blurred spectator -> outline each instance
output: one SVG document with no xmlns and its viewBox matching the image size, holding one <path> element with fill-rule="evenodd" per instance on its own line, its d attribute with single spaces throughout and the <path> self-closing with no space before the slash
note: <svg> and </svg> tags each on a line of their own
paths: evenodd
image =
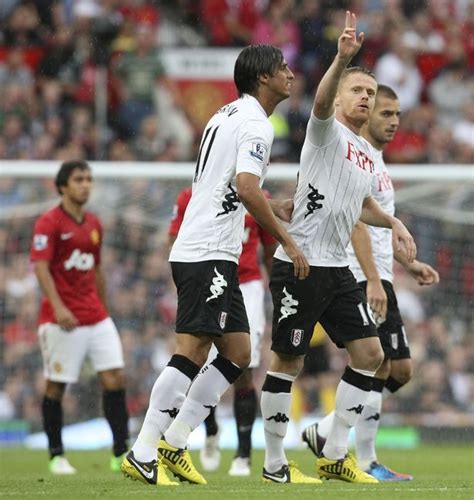
<svg viewBox="0 0 474 500">
<path fill-rule="evenodd" d="M 454 144 L 452 134 L 449 129 L 440 127 L 434 127 L 429 129 L 427 140 L 426 155 L 425 161 L 429 163 L 439 164 L 448 163 L 453 156 Z"/>
<path fill-rule="evenodd" d="M 392 28 L 388 34 L 389 46 L 389 51 L 378 60 L 375 66 L 374 71 L 378 82 L 389 86 L 395 91 L 399 98 L 402 110 L 407 111 L 419 104 L 422 90 L 422 80 L 421 75 L 417 67 L 414 50 L 403 41 L 403 31 L 399 28 Z"/>
<path fill-rule="evenodd" d="M 289 150 L 287 156 L 288 160 L 294 162 L 298 162 L 306 133 L 306 128 L 312 106 L 312 100 L 305 92 L 305 80 L 302 75 L 296 74 L 292 84 L 292 91 L 289 98 L 279 108 L 285 113 L 288 131 L 288 146 Z"/>
<path fill-rule="evenodd" d="M 166 141 L 156 115 L 150 115 L 142 121 L 139 134 L 133 142 L 133 150 L 137 159 L 141 161 L 157 161 L 166 148 Z"/>
<path fill-rule="evenodd" d="M 21 46 L 25 47 L 35 45 L 40 45 L 43 41 L 45 33 L 45 29 L 40 23 L 40 18 L 34 2 L 22 2 L 13 8 L 6 24 L 4 31 L 4 43 L 8 46 Z"/>
<path fill-rule="evenodd" d="M 32 72 L 23 62 L 23 53 L 21 49 L 15 48 L 8 50 L 6 62 L 0 64 L 0 87 L 12 86 L 19 87 L 27 96 L 31 95 L 33 91 L 34 79 Z"/>
<path fill-rule="evenodd" d="M 235 45 L 248 45 L 260 14 L 259 2 L 254 0 L 237 0 L 230 2 L 226 0 L 200 0 L 200 19 L 203 25 L 203 30 L 208 36 L 210 45 L 224 46 Z"/>
<path fill-rule="evenodd" d="M 465 58 L 460 58 L 451 62 L 438 77 L 433 80 L 428 88 L 428 93 L 431 101 L 437 108 L 438 112 L 437 116 L 440 124 L 447 127 L 452 127 L 461 116 L 465 105 L 474 100 L 474 79 L 466 74 Z"/>
<path fill-rule="evenodd" d="M 6 142 L 6 152 L 7 158 L 14 159 L 27 159 L 30 155 L 30 150 L 32 143 L 31 139 L 27 133 L 25 125 L 20 117 L 14 114 L 9 114 L 5 118 L 2 134 Z"/>
<path fill-rule="evenodd" d="M 464 103 L 463 114 L 463 118 L 455 123 L 453 130 L 453 138 L 457 143 L 464 144 L 471 149 L 474 150 L 474 101 L 472 100 Z"/>
<path fill-rule="evenodd" d="M 445 42 L 443 36 L 437 31 L 432 29 L 429 14 L 425 11 L 421 10 L 416 12 L 411 19 L 412 27 L 405 32 L 402 37 L 402 43 L 414 50 L 416 54 L 423 53 L 442 53 L 445 48 Z"/>
<path fill-rule="evenodd" d="M 448 379 L 455 403 L 461 408 L 467 410 L 470 408 L 471 402 L 472 386 L 474 379 L 473 375 L 468 373 L 468 354 L 462 345 L 452 346 L 447 357 L 447 363 Z"/>
<path fill-rule="evenodd" d="M 164 69 L 157 53 L 154 29 L 148 25 L 139 25 L 136 32 L 136 49 L 132 52 L 123 54 L 116 66 L 115 70 L 120 82 L 121 103 L 117 115 L 119 128 L 125 137 L 131 137 L 137 134 L 144 118 L 155 113 L 154 93 L 155 87 L 164 75 Z"/>
<path fill-rule="evenodd" d="M 320 47 L 323 39 L 324 21 L 322 14 L 321 4 L 312 0 L 303 0 L 298 13 L 298 28 L 300 35 L 300 48 L 297 66 L 304 76 L 308 83 L 308 89 L 314 87 L 317 76 L 320 69 L 320 59 L 318 47 Z"/>
<path fill-rule="evenodd" d="M 270 44 L 281 48 L 283 54 L 290 67 L 294 67 L 299 53 L 300 45 L 300 38 L 298 26 L 291 14 L 293 8 L 294 10 L 294 2 L 290 0 L 270 0 L 267 8 L 264 12 L 262 17 L 257 21 L 252 37 L 251 42 L 255 44 Z"/>
<path fill-rule="evenodd" d="M 387 49 L 387 43 L 386 30 L 387 20 L 383 10 L 374 10 L 368 15 L 367 24 L 367 30 L 364 29 L 365 37 L 364 43 L 361 49 L 361 57 L 363 65 L 369 68 L 373 68 L 376 62 Z"/>
<path fill-rule="evenodd" d="M 384 155 L 386 160 L 391 163 L 420 163 L 426 161 L 428 153 L 427 148 L 428 135 L 429 131 L 434 124 L 435 116 L 435 111 L 432 105 L 422 105 L 402 113 L 400 126 L 394 138 L 386 147 L 384 151 Z"/>
</svg>

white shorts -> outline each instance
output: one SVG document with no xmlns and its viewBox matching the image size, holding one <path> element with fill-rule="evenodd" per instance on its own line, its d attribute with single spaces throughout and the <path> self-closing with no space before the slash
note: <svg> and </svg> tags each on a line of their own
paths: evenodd
<svg viewBox="0 0 474 500">
<path fill-rule="evenodd" d="M 249 368 L 256 368 L 260 365 L 261 355 L 261 348 L 262 340 L 265 328 L 265 319 L 264 298 L 265 292 L 262 280 L 255 280 L 240 284 L 240 286 L 249 323 L 250 328 L 251 358 Z M 213 345 L 208 356 L 207 363 L 211 362 L 217 354 L 217 349 Z"/>
<path fill-rule="evenodd" d="M 98 372 L 125 367 L 124 363 L 122 347 L 118 332 L 111 318 L 109 317 L 93 325 L 81 326 L 69 331 L 62 330 L 58 324 L 46 323 L 39 326 L 38 333 L 43 359 L 44 375 L 46 379 L 54 382 L 67 383 L 77 382 L 85 357 L 88 356 L 92 364 L 93 369 Z"/>
</svg>

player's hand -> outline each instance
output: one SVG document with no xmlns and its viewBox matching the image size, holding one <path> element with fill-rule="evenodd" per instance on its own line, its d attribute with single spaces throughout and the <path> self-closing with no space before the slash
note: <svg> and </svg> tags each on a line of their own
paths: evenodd
<svg viewBox="0 0 474 500">
<path fill-rule="evenodd" d="M 417 283 L 421 286 L 429 286 L 435 284 L 439 282 L 439 275 L 437 271 L 429 265 L 425 263 L 416 260 L 407 266 L 407 271 L 416 279 Z"/>
<path fill-rule="evenodd" d="M 275 199 L 272 207 L 273 211 L 276 217 L 285 222 L 290 222 L 294 207 L 293 199 L 285 199 L 287 200 L 282 200 L 275 204 Z"/>
<path fill-rule="evenodd" d="M 375 280 L 367 280 L 367 299 L 368 303 L 374 314 L 374 319 L 376 320 L 376 324 L 378 325 L 384 322 L 386 318 L 387 312 L 387 296 L 381 281 L 379 279 Z"/>
<path fill-rule="evenodd" d="M 77 319 L 73 314 L 68 308 L 64 306 L 60 306 L 55 309 L 55 315 L 57 323 L 63 330 L 70 331 L 77 327 L 79 323 Z"/>
<path fill-rule="evenodd" d="M 392 244 L 395 252 L 400 252 L 404 255 L 408 262 L 408 263 L 412 263 L 416 257 L 417 250 L 415 242 L 411 234 L 400 220 L 396 219 L 392 226 Z"/>
<path fill-rule="evenodd" d="M 362 32 L 357 35 L 356 30 L 356 18 L 355 14 L 349 11 L 346 11 L 346 18 L 344 31 L 340 36 L 338 40 L 338 56 L 345 60 L 350 60 L 358 53 L 364 40 L 364 33 Z"/>
<path fill-rule="evenodd" d="M 309 274 L 310 269 L 309 264 L 305 256 L 301 250 L 292 242 L 290 243 L 281 244 L 284 250 L 288 257 L 292 260 L 294 267 L 294 276 L 300 279 L 305 279 Z"/>
</svg>

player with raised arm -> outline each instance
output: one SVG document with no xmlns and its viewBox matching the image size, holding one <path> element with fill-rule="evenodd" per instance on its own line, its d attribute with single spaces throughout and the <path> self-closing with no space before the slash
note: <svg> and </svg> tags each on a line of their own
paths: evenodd
<svg viewBox="0 0 474 500">
<path fill-rule="evenodd" d="M 384 386 L 393 394 L 412 378 L 412 365 L 408 343 L 393 286 L 393 259 L 398 260 L 420 285 L 431 285 L 439 281 L 438 273 L 428 264 L 415 260 L 409 263 L 404 254 L 398 251 L 394 254 L 389 229 L 365 226 L 361 221 L 355 225 L 352 235 L 352 245 L 347 248 L 351 259 L 350 267 L 356 279 L 366 291 L 368 302 L 378 323 L 378 332 L 384 352 L 385 358 L 375 375 L 369 397 L 355 426 L 356 437 L 355 446 L 357 460 L 360 467 L 381 481 L 398 481 L 411 480 L 412 476 L 396 472 L 378 462 L 375 447 L 375 439 L 379 427 L 382 404 L 382 393 Z M 383 159 L 383 147 L 392 140 L 399 125 L 400 105 L 397 95 L 390 87 L 379 85 L 377 90 L 375 106 L 369 120 L 362 128 L 362 135 L 376 150 L 373 157 L 376 177 L 372 186 L 372 195 L 388 214 L 395 214 L 394 191 L 388 170 Z M 317 456 L 320 453 L 333 421 L 333 411 L 318 424 L 313 424 L 303 431 L 303 439 Z"/>
<path fill-rule="evenodd" d="M 293 279 L 288 256 L 282 246 L 276 250 L 270 285 L 274 307 L 271 363 L 262 390 L 261 404 L 266 444 L 263 479 L 272 482 L 291 482 L 291 471 L 283 447 L 283 440 L 287 430 L 291 387 L 302 366 L 315 324 L 319 321 L 339 348 L 347 348 L 350 360 L 336 391 L 336 408 L 332 426 L 317 465 L 319 476 L 359 483 L 377 483 L 376 479 L 360 469 L 348 450 L 349 431 L 356 423 L 370 394 L 375 373 L 383 360 L 383 352 L 364 292 L 355 280 L 349 268 L 349 260 L 346 250 L 354 226 L 360 218 L 368 224 L 391 228 L 394 246 L 404 252 L 409 263 L 415 258 L 416 248 L 411 235 L 400 221 L 384 211 L 370 195 L 374 174 L 373 148 L 359 134 L 374 108 L 377 83 L 369 71 L 358 67 L 348 68 L 348 64 L 361 47 L 364 34 L 356 35 L 356 16 L 347 11 L 344 31 L 338 39 L 338 52 L 332 64 L 321 80 L 317 89 L 301 155 L 294 209 L 288 230 L 310 262 L 310 275 L 305 281 Z"/>
<path fill-rule="evenodd" d="M 123 457 L 127 450 L 128 428 L 128 416 L 125 398 L 122 346 L 117 330 L 107 311 L 105 279 L 101 267 L 102 226 L 97 216 L 85 209 L 92 187 L 92 177 L 89 165 L 82 160 L 63 162 L 54 180 L 62 203 L 39 216 L 34 228 L 31 255 L 37 277 L 44 295 L 40 309 L 38 334 L 43 358 L 46 387 L 42 404 L 43 426 L 47 436 L 50 456 L 49 470 L 55 474 L 72 474 L 76 472 L 65 457 L 61 434 L 63 422 L 62 399 L 67 384 L 76 382 L 79 378 L 81 367 L 86 356 L 90 359 L 93 368 L 98 374 L 103 390 L 102 400 L 104 413 L 112 431 L 113 439 L 113 454 L 110 465 L 112 470 L 119 471 Z"/>
<path fill-rule="evenodd" d="M 267 170 L 274 131 L 268 119 L 278 103 L 289 97 L 293 75 L 279 49 L 266 45 L 247 46 L 240 53 L 235 64 L 234 79 L 240 97 L 218 110 L 208 123 L 204 131 L 196 164 L 191 199 L 169 258 L 178 295 L 178 305 L 176 326 L 177 340 L 175 353 L 156 381 L 151 393 L 149 408 L 137 440 L 121 466 L 125 474 L 150 484 L 157 484 L 153 477 L 149 480 L 149 471 L 157 468 L 157 446 L 159 463 L 164 463 L 179 479 L 206 485 L 204 477 L 196 470 L 186 447 L 189 435 L 218 403 L 221 396 L 250 363 L 249 325 L 237 277 L 237 265 L 242 245 L 245 209 L 283 245 L 293 264 L 293 272 L 297 279 L 304 279 L 310 271 L 307 260 L 276 216 L 288 221 L 292 203 L 267 200 L 261 188 Z M 213 343 L 219 353 L 214 360 L 203 368 Z M 303 483 L 306 478 L 300 473 Z"/>
<path fill-rule="evenodd" d="M 251 214 L 245 213 L 244 236 L 241 255 L 239 261 L 238 272 L 239 282 L 250 327 L 251 359 L 249 366 L 234 383 L 234 414 L 236 421 L 238 437 L 238 448 L 229 470 L 229 476 L 249 476 L 251 472 L 250 468 L 251 448 L 251 434 L 256 415 L 257 405 L 257 397 L 252 376 L 252 370 L 260 365 L 261 347 L 265 326 L 264 289 L 263 278 L 259 262 L 259 249 L 262 248 L 262 260 L 269 277 L 273 255 L 276 247 L 276 242 L 272 235 L 259 226 Z M 220 458 L 218 425 L 215 416 L 215 409 L 212 409 L 209 415 L 204 422 L 206 429 L 206 439 L 200 453 L 200 459 L 203 470 L 212 471 L 218 469 L 220 462 Z M 178 195 L 168 233 L 171 245 L 176 238 L 191 196 L 191 188 L 186 188 Z M 211 351 L 212 358 L 216 355 Z"/>
</svg>

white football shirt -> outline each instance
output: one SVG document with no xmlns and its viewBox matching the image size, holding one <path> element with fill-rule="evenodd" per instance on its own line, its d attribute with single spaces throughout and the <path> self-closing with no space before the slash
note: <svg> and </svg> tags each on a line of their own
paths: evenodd
<svg viewBox="0 0 474 500">
<path fill-rule="evenodd" d="M 305 255 L 311 266 L 340 267 L 349 265 L 349 259 L 346 250 L 354 224 L 359 219 L 364 199 L 370 195 L 374 169 L 372 157 L 373 149 L 367 141 L 336 120 L 334 115 L 326 120 L 319 120 L 312 112 L 307 128 L 305 141 L 302 149 L 298 177 L 298 182 L 294 202 L 294 209 L 289 227 L 289 232 Z M 274 256 L 280 260 L 291 261 L 280 245 Z"/>
<path fill-rule="evenodd" d="M 237 263 L 241 252 L 244 228 L 245 209 L 238 197 L 236 187 L 236 175 L 243 172 L 254 174 L 259 177 L 261 185 L 267 170 L 274 133 L 264 109 L 254 97 L 245 94 L 240 98 L 219 109 L 207 124 L 202 138 L 193 181 L 192 195 L 176 240 L 172 248 L 169 260 L 176 262 L 195 262 L 211 260 L 229 260 Z"/>
<path fill-rule="evenodd" d="M 385 280 L 393 282 L 393 258 L 392 235 L 391 229 L 368 226 L 371 242 L 373 255 L 380 277 Z M 375 175 L 371 193 L 387 214 L 394 215 L 395 211 L 394 196 L 394 188 L 388 171 L 384 161 L 382 151 L 374 150 Z M 350 267 L 357 281 L 365 281 L 366 278 L 355 255 L 352 244 L 349 244 L 347 250 L 350 257 Z"/>
</svg>

